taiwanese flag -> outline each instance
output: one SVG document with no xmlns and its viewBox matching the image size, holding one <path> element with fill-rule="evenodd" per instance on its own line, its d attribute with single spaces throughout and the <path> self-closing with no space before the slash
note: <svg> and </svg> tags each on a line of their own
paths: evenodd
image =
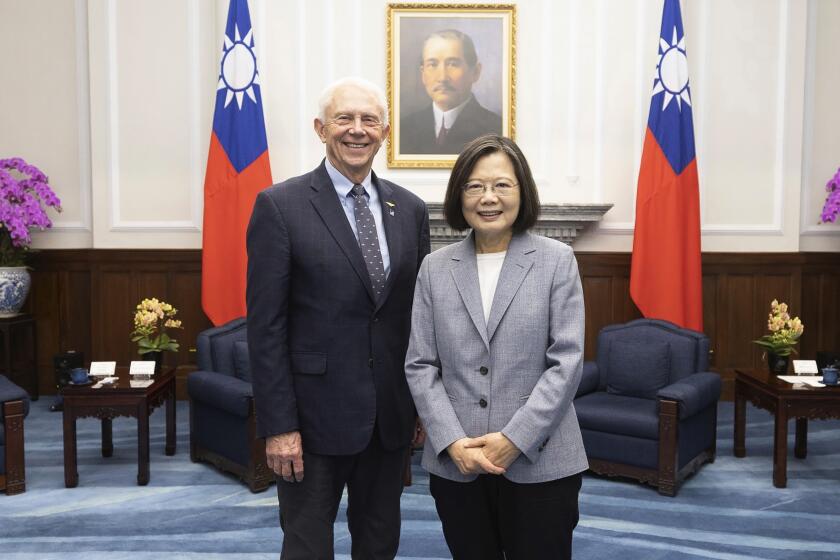
<svg viewBox="0 0 840 560">
<path fill-rule="evenodd" d="M 630 287 L 631 297 L 645 317 L 667 320 L 686 328 L 702 331 L 702 280 L 701 269 L 699 191 L 691 102 L 684 35 L 679 0 L 665 0 L 659 44 L 659 55 L 638 181 Z"/>
<path fill-rule="evenodd" d="M 218 325 L 246 314 L 245 295 L 247 260 L 245 238 L 246 230 L 256 195 L 272 183 L 253 35 L 247 0 L 230 0 L 222 52 L 213 123 L 205 180 L 202 267 L 202 307 L 214 325 Z"/>
</svg>

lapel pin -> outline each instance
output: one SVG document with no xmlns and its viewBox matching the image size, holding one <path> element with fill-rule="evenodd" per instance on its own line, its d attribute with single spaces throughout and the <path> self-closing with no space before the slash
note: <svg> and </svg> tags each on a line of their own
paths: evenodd
<svg viewBox="0 0 840 560">
<path fill-rule="evenodd" d="M 394 211 L 395 205 L 394 203 L 389 201 L 385 201 L 385 204 L 389 206 L 389 215 L 391 216 L 395 216 L 395 212 Z"/>
</svg>

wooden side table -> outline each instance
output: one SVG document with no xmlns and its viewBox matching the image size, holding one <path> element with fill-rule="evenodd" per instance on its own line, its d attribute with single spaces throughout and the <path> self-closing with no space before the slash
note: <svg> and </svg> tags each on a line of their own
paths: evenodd
<svg viewBox="0 0 840 560">
<path fill-rule="evenodd" d="M 793 384 L 783 381 L 763 370 L 736 369 L 734 415 L 734 442 L 733 453 L 735 457 L 744 457 L 746 453 L 745 439 L 746 423 L 746 405 L 748 401 L 758 408 L 764 409 L 774 414 L 773 485 L 778 488 L 785 488 L 787 484 L 787 454 L 788 420 L 795 418 L 795 437 L 794 456 L 800 460 L 807 456 L 807 432 L 809 419 L 840 419 L 840 387 L 812 387 L 802 384 Z"/>
<path fill-rule="evenodd" d="M 150 476 L 149 433 L 149 416 L 155 408 L 165 405 L 165 455 L 174 455 L 176 450 L 175 401 L 175 367 L 154 375 L 154 382 L 148 387 L 131 387 L 127 368 L 118 368 L 119 381 L 114 385 L 94 389 L 92 385 L 84 386 L 69 385 L 63 388 L 63 425 L 65 486 L 69 488 L 78 486 L 76 428 L 76 419 L 84 417 L 94 417 L 101 420 L 101 449 L 103 457 L 111 457 L 113 453 L 112 420 L 117 416 L 133 417 L 137 419 L 138 468 L 137 485 L 148 485 Z"/>
<path fill-rule="evenodd" d="M 0 318 L 0 335 L 2 335 L 2 373 L 15 383 L 25 388 L 29 393 L 31 400 L 38 400 L 39 394 L 37 371 L 37 350 L 36 325 L 34 317 L 28 314 L 22 314 L 12 317 Z"/>
</svg>

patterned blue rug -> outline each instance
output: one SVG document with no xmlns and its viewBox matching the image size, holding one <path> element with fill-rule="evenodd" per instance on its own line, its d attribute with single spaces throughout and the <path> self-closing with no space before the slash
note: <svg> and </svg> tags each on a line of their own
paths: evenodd
<svg viewBox="0 0 840 560">
<path fill-rule="evenodd" d="M 136 487 L 136 430 L 132 419 L 114 419 L 114 456 L 105 460 L 100 454 L 99 421 L 88 419 L 78 421 L 80 487 L 64 489 L 61 429 L 61 414 L 48 412 L 49 397 L 36 402 L 26 423 L 27 493 L 15 496 L 0 495 L 0 557 L 4 560 L 103 559 L 277 559 L 283 537 L 277 523 L 277 504 L 274 489 L 254 496 L 242 485 L 206 465 L 189 462 L 187 403 L 178 403 L 178 453 L 171 458 L 164 455 L 163 411 L 153 414 L 151 434 L 151 483 L 146 487 Z M 789 488 L 776 490 L 772 485 L 772 417 L 748 406 L 747 459 L 732 458 L 732 403 L 719 405 L 718 459 L 684 484 L 676 498 L 661 497 L 655 490 L 637 484 L 585 476 L 581 498 L 581 522 L 575 533 L 575 559 L 583 560 L 611 558 L 652 560 L 707 558 L 727 560 L 840 558 L 840 421 L 811 422 L 807 460 L 789 459 Z M 415 483 L 402 497 L 403 527 L 399 559 L 449 559 L 424 472 L 415 466 Z M 349 558 L 349 537 L 342 507 L 335 534 L 337 558 Z"/>
</svg>

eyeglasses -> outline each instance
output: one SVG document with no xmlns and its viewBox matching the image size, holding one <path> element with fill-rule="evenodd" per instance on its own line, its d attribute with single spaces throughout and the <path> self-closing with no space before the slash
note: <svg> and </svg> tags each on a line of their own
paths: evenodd
<svg viewBox="0 0 840 560">
<path fill-rule="evenodd" d="M 326 126 L 333 125 L 343 128 L 353 126 L 356 128 L 377 129 L 383 127 L 383 122 L 377 117 L 373 115 L 363 115 L 339 114 L 325 124 Z"/>
<path fill-rule="evenodd" d="M 477 181 L 471 181 L 463 186 L 462 190 L 465 196 L 469 198 L 477 198 L 483 196 L 487 190 L 500 197 L 510 196 L 518 187 L 518 183 L 512 183 L 504 181 L 498 181 L 492 184 L 488 183 L 484 183 Z"/>
</svg>

